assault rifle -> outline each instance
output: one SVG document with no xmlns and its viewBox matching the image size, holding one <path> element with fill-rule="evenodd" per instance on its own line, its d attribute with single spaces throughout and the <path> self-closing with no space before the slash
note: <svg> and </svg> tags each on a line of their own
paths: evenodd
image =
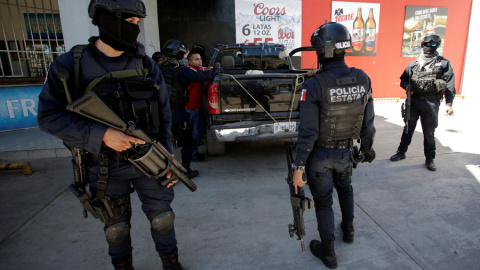
<svg viewBox="0 0 480 270">
<path fill-rule="evenodd" d="M 83 214 L 84 218 L 88 218 L 88 211 L 95 218 L 103 217 L 106 221 L 106 217 L 101 215 L 100 211 L 96 211 L 90 199 L 92 195 L 87 191 L 88 179 L 88 170 L 86 166 L 86 151 L 76 148 L 68 147 L 72 154 L 72 160 L 74 179 L 74 184 L 69 185 L 69 188 L 75 195 L 80 201 L 83 207 Z M 65 69 L 58 65 L 54 65 L 52 69 L 55 74 L 60 81 L 64 89 L 68 105 L 72 102 L 72 97 L 70 91 L 71 87 L 69 87 L 70 75 Z"/>
<path fill-rule="evenodd" d="M 407 98 L 405 102 L 405 116 L 404 120 L 405 124 L 405 133 L 408 134 L 409 127 L 408 122 L 410 118 L 411 99 L 411 67 L 409 67 L 408 72 L 409 72 L 408 77 L 409 75 L 409 83 L 407 87 L 406 86 Z"/>
<path fill-rule="evenodd" d="M 290 198 L 293 214 L 294 220 L 293 224 L 288 225 L 290 237 L 292 238 L 297 234 L 297 240 L 301 241 L 302 252 L 305 252 L 305 247 L 303 237 L 306 235 L 305 230 L 304 218 L 303 214 L 305 210 L 313 209 L 313 203 L 311 199 L 305 196 L 304 189 L 300 187 L 297 188 L 298 193 L 295 193 L 295 186 L 293 182 L 293 178 L 294 170 L 292 166 L 294 160 L 292 152 L 295 147 L 295 142 L 286 142 L 286 151 L 288 171 L 288 177 L 285 179 L 289 187 L 290 194 Z"/>
<path fill-rule="evenodd" d="M 141 129 L 137 129 L 133 122 L 126 123 L 113 112 L 93 91 L 89 91 L 87 94 L 70 104 L 66 108 L 71 111 L 118 130 L 126 134 L 141 139 L 147 143 L 144 145 L 135 145 L 134 149 L 136 152 L 132 154 L 128 154 L 128 160 L 150 178 L 159 178 L 164 176 L 168 171 L 172 171 L 173 175 L 169 178 L 162 181 L 161 185 L 166 186 L 171 182 L 178 179 L 186 185 L 193 193 L 198 187 L 184 174 L 187 170 L 177 162 L 169 152 L 159 143 L 151 138 L 145 133 Z"/>
<path fill-rule="evenodd" d="M 406 89 L 407 95 L 406 101 L 405 104 L 405 116 L 404 120 L 405 124 L 405 133 L 408 134 L 409 127 L 408 122 L 410 118 L 411 99 L 411 87 L 409 84 Z"/>
<path fill-rule="evenodd" d="M 71 147 L 74 178 L 74 184 L 71 184 L 70 190 L 77 190 L 77 192 L 73 192 L 77 195 L 83 191 L 87 196 L 83 198 L 85 200 L 89 198 L 88 194 L 86 192 L 86 187 L 88 184 L 88 171 L 86 167 L 85 160 L 85 151 L 77 148 L 72 148 Z M 90 206 L 85 206 L 85 204 L 82 200 L 82 196 L 78 197 L 81 201 L 83 206 L 84 206 L 83 210 L 83 214 L 84 218 L 88 218 L 87 210 L 92 213 L 93 208 L 90 208 Z"/>
</svg>

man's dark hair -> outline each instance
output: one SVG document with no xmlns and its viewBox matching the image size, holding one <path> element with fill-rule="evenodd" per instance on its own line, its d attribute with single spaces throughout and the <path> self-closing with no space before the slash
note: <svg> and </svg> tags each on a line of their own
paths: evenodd
<svg viewBox="0 0 480 270">
<path fill-rule="evenodd" d="M 201 56 L 199 52 L 190 52 L 187 57 L 188 61 L 192 60 L 194 54 L 197 54 Z"/>
</svg>

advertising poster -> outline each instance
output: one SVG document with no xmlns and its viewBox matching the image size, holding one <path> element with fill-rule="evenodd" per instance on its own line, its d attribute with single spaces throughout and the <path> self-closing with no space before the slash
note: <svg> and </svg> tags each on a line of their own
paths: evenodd
<svg viewBox="0 0 480 270">
<path fill-rule="evenodd" d="M 302 15 L 302 0 L 276 0 L 272 1 L 240 0 L 235 0 L 236 43 L 283 43 L 288 50 L 293 50 L 294 48 L 301 47 Z"/>
<path fill-rule="evenodd" d="M 442 40 L 441 44 L 437 50 L 437 51 L 441 56 L 443 53 L 444 39 L 446 27 L 448 8 L 446 7 L 433 7 L 411 6 L 406 6 L 403 38 L 402 51 L 402 57 L 418 57 L 421 53 L 421 42 L 426 35 L 435 34 L 440 36 Z"/>
<path fill-rule="evenodd" d="M 34 39 L 40 39 L 38 38 L 47 39 L 63 39 L 63 35 L 62 30 L 60 18 L 59 14 L 46 14 L 28 13 L 24 13 L 24 18 L 26 27 L 26 31 L 29 39 L 32 39 L 32 34 Z"/>
<path fill-rule="evenodd" d="M 380 15 L 380 4 L 378 3 L 352 2 L 332 1 L 332 12 L 331 21 L 339 23 L 347 27 L 352 37 L 352 50 L 346 50 L 346 56 L 376 56 L 377 52 Z"/>
</svg>

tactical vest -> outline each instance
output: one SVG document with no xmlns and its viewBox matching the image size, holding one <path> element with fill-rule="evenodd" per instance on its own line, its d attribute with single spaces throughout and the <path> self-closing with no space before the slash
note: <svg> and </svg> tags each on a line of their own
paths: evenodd
<svg viewBox="0 0 480 270">
<path fill-rule="evenodd" d="M 435 84 L 436 80 L 441 78 L 442 71 L 442 67 L 440 65 L 436 65 L 444 58 L 438 56 L 437 59 L 427 66 L 422 70 L 421 69 L 418 63 L 415 67 L 411 76 L 411 80 L 410 85 L 411 85 L 411 89 L 414 93 L 422 95 L 423 94 L 436 94 L 440 91 Z"/>
<path fill-rule="evenodd" d="M 140 128 L 146 133 L 153 138 L 156 136 L 160 128 L 160 113 L 158 107 L 157 93 L 161 87 L 148 77 L 149 72 L 146 67 L 145 56 L 143 52 L 143 47 L 139 46 L 139 52 L 136 57 L 130 57 L 122 70 L 118 71 L 109 72 L 98 59 L 95 55 L 92 46 L 81 46 L 72 48 L 74 55 L 76 79 L 80 73 L 77 69 L 81 70 L 81 77 L 76 84 L 81 89 L 78 97 L 90 91 L 94 91 L 102 100 L 106 104 L 126 123 L 133 122 L 136 127 Z"/>
<path fill-rule="evenodd" d="M 160 67 L 163 76 L 168 90 L 170 102 L 170 107 L 184 107 L 188 104 L 189 96 L 188 86 L 185 86 L 179 82 L 178 78 L 179 70 L 185 67 L 182 65 L 177 66 L 174 64 L 166 61 L 161 64 Z"/>
<path fill-rule="evenodd" d="M 316 144 L 322 146 L 335 141 L 356 139 L 360 138 L 360 134 L 363 122 L 364 114 L 364 110 L 371 93 L 367 76 L 362 70 L 351 68 L 351 73 L 346 76 L 340 76 L 329 71 L 325 71 L 318 73 L 314 76 L 320 83 L 322 90 L 322 100 L 320 105 L 319 134 Z"/>
</svg>

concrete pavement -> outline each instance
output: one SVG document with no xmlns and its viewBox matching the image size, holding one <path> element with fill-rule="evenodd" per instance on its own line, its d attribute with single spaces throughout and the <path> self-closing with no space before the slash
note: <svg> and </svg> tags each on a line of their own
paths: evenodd
<svg viewBox="0 0 480 270">
<path fill-rule="evenodd" d="M 430 172 L 424 167 L 423 140 L 419 124 L 406 160 L 395 162 L 388 161 L 398 145 L 402 130 L 399 102 L 375 102 L 377 134 L 375 144 L 377 158 L 372 164 L 362 164 L 354 171 L 353 184 L 355 195 L 355 243 L 346 245 L 342 240 L 338 201 L 334 195 L 334 208 L 337 224 L 335 245 L 340 269 L 480 269 L 480 146 L 475 139 L 479 129 L 471 123 L 474 110 L 473 101 L 457 99 L 454 104 L 455 117 L 447 117 L 441 114 L 437 135 L 437 172 Z M 319 238 L 313 210 L 305 213 L 307 252 L 302 254 L 299 242 L 289 237 L 287 225 L 293 221 L 287 185 L 284 180 L 287 174 L 285 152 L 282 142 L 228 144 L 226 154 L 202 163 L 194 163 L 192 167 L 200 170 L 200 176 L 193 180 L 199 188 L 194 194 L 181 184 L 175 187 L 176 196 L 173 206 L 177 216 L 176 229 L 181 263 L 188 269 L 326 269 L 318 258 L 314 257 L 308 249 L 309 241 Z M 42 158 L 27 155 L 11 161 L 14 150 L 5 151 L 4 146 L 15 143 L 5 143 L 6 133 L 0 133 L 0 158 L 4 162 L 29 160 L 35 173 L 27 177 L 18 172 L 0 172 L 0 269 L 112 269 L 102 229 L 103 225 L 97 220 L 82 218 L 80 203 L 66 188 L 72 180 L 70 159 L 51 151 L 44 151 Z M 161 264 L 150 237 L 148 219 L 142 214 L 137 196 L 133 194 L 132 232 L 134 251 L 134 264 L 137 270 L 161 269 Z M 9 141 L 21 136 L 22 131 L 15 136 L 8 134 Z M 15 151 L 23 155 L 29 149 Z M 311 196 L 307 186 L 306 194 Z"/>
</svg>

